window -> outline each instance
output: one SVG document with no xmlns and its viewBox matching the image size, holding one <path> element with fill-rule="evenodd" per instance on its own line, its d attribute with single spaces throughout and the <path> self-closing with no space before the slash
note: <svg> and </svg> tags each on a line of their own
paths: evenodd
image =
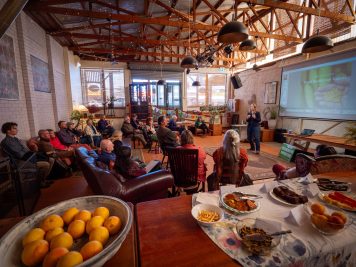
<svg viewBox="0 0 356 267">
<path fill-rule="evenodd" d="M 214 74 L 192 73 L 187 76 L 187 107 L 197 107 L 207 105 L 224 105 L 226 101 L 226 74 Z M 200 81 L 200 86 L 192 86 L 193 81 Z"/>
<path fill-rule="evenodd" d="M 114 107 L 125 107 L 125 99 L 124 76 L 124 70 L 89 69 L 81 69 L 82 89 L 83 97 L 85 104 L 98 106 L 102 107 L 104 102 L 106 102 L 112 99 L 113 100 Z"/>
<path fill-rule="evenodd" d="M 149 89 L 151 101 L 151 105 L 154 106 L 174 108 L 181 108 L 181 85 L 180 81 L 176 80 L 166 80 L 166 85 L 157 85 L 157 80 L 149 80 L 137 79 L 133 79 L 132 87 L 137 85 L 142 84 L 149 85 Z"/>
</svg>

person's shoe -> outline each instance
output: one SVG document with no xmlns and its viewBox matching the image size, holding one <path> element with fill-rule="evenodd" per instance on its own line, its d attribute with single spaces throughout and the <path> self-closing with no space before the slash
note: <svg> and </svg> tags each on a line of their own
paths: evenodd
<svg viewBox="0 0 356 267">
<path fill-rule="evenodd" d="M 256 151 L 253 153 L 257 154 L 260 154 L 260 151 Z"/>
</svg>

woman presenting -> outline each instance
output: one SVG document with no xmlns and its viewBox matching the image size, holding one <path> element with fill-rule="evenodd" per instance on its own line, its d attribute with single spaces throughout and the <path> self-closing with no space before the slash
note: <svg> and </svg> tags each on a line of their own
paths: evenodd
<svg viewBox="0 0 356 267">
<path fill-rule="evenodd" d="M 258 112 L 256 108 L 256 104 L 251 104 L 250 107 L 249 111 L 247 115 L 247 119 L 246 120 L 248 124 L 247 127 L 247 134 L 248 140 L 250 144 L 250 150 L 255 151 L 256 155 L 260 153 L 260 123 L 261 119 L 260 112 Z"/>
</svg>

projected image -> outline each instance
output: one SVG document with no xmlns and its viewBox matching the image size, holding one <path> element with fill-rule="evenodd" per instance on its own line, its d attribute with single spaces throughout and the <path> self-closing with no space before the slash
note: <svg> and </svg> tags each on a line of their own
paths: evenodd
<svg viewBox="0 0 356 267">
<path fill-rule="evenodd" d="M 356 120 L 356 107 L 355 103 L 356 95 L 356 60 L 355 53 L 345 53 L 338 55 L 337 54 L 319 59 L 307 61 L 296 65 L 284 68 L 282 76 L 280 104 L 282 108 L 281 116 L 305 117 L 316 118 Z"/>
<path fill-rule="evenodd" d="M 337 106 L 341 106 L 344 99 L 349 89 L 351 81 L 351 77 L 352 63 L 345 63 L 334 66 L 328 66 L 310 70 L 301 73 L 301 87 L 303 88 L 305 100 L 308 108 L 318 107 L 323 108 L 334 108 L 336 104 Z"/>
</svg>

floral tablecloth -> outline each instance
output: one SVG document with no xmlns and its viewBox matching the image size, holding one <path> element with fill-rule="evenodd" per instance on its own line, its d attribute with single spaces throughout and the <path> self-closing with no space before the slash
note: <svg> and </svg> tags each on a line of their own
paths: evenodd
<svg viewBox="0 0 356 267">
<path fill-rule="evenodd" d="M 355 222 L 345 230 L 335 235 L 327 236 L 322 234 L 312 227 L 309 216 L 305 213 L 305 219 L 300 225 L 291 222 L 286 219 L 293 207 L 280 203 L 275 200 L 267 193 L 263 193 L 260 191 L 262 184 L 237 188 L 240 192 L 258 194 L 264 197 L 260 201 L 261 208 L 256 212 L 242 215 L 228 213 L 225 209 L 225 217 L 224 221 L 233 222 L 246 218 L 264 218 L 282 223 L 282 230 L 291 229 L 292 233 L 281 237 L 280 244 L 272 250 L 271 254 L 266 256 L 254 256 L 250 254 L 243 248 L 241 243 L 236 237 L 229 224 L 223 224 L 219 226 L 206 227 L 202 226 L 202 230 L 208 235 L 213 242 L 232 258 L 236 260 L 243 266 L 288 266 L 292 267 L 303 266 L 356 266 L 356 227 Z M 221 194 L 237 191 L 236 186 L 225 186 L 221 188 Z M 295 191 L 300 191 L 300 185 L 296 185 L 296 180 L 287 181 L 290 187 L 294 187 Z M 197 193 L 193 197 L 193 207 L 197 202 Z M 347 213 L 350 219 L 356 219 L 355 214 Z"/>
</svg>

